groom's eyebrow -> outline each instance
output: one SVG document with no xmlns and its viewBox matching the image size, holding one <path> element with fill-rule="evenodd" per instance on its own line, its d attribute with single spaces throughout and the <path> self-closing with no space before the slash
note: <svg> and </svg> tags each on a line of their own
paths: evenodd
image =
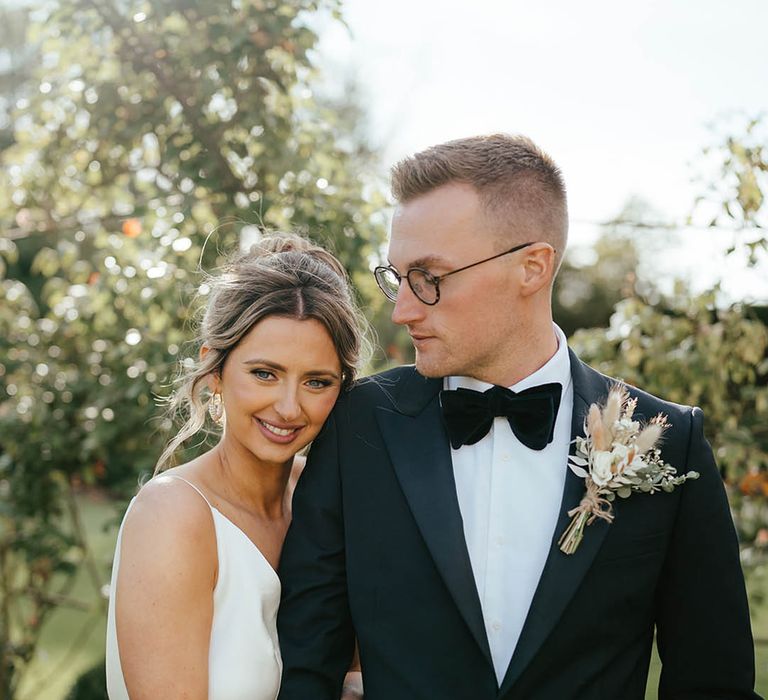
<svg viewBox="0 0 768 700">
<path fill-rule="evenodd" d="M 409 262 L 406 269 L 419 268 L 423 268 L 440 265 L 447 265 L 447 261 L 442 257 L 436 254 L 430 254 Z M 397 268 L 392 264 L 391 260 L 388 260 L 391 266 Z"/>
</svg>

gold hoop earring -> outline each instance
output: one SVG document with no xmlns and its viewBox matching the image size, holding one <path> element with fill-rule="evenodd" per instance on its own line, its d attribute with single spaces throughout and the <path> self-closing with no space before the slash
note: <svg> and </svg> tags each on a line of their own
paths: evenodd
<svg viewBox="0 0 768 700">
<path fill-rule="evenodd" d="M 217 392 L 212 394 L 208 404 L 208 411 L 211 418 L 215 424 L 220 425 L 223 423 L 224 417 L 224 407 L 220 392 Z"/>
</svg>

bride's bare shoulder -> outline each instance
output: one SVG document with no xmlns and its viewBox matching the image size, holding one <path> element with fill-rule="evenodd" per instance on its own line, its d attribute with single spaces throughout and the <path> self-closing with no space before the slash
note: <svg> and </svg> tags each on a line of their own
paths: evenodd
<svg viewBox="0 0 768 700">
<path fill-rule="evenodd" d="M 215 559 L 215 533 L 211 510 L 204 497 L 191 485 L 192 481 L 183 480 L 170 473 L 159 475 L 143 485 L 127 513 L 123 529 L 123 552 L 129 555 L 136 554 L 143 559 L 155 557 L 168 561 L 168 557 L 174 559 L 192 556 L 196 560 L 207 557 Z"/>
</svg>

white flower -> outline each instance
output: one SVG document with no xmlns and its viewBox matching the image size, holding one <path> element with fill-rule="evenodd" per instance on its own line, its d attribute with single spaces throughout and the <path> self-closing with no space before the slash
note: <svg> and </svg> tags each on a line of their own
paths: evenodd
<svg viewBox="0 0 768 700">
<path fill-rule="evenodd" d="M 592 465 L 590 471 L 590 475 L 595 484 L 600 487 L 607 485 L 610 482 L 614 475 L 611 468 L 614 463 L 614 455 L 608 451 L 594 451 L 592 459 Z"/>
<path fill-rule="evenodd" d="M 639 471 L 644 469 L 648 467 L 648 465 L 644 459 L 642 455 L 636 453 L 625 471 L 625 473 L 633 476 Z"/>
<path fill-rule="evenodd" d="M 614 436 L 614 445 L 618 444 L 625 445 L 636 436 L 640 428 L 640 423 L 625 417 L 615 423 L 613 432 Z"/>
<path fill-rule="evenodd" d="M 614 443 L 612 447 L 611 453 L 616 461 L 620 461 L 625 460 L 629 452 L 629 449 L 626 445 L 618 443 Z"/>
</svg>

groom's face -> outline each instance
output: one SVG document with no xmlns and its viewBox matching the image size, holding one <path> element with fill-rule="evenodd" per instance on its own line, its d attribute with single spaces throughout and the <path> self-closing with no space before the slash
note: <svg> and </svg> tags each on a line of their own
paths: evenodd
<svg viewBox="0 0 768 700">
<path fill-rule="evenodd" d="M 421 374 L 432 377 L 455 375 L 473 376 L 488 381 L 497 381 L 509 357 L 517 327 L 516 314 L 520 273 L 520 258 L 515 252 L 447 277 L 439 283 L 440 299 L 435 306 L 426 305 L 416 298 L 406 281 L 402 282 L 392 316 L 394 322 L 407 327 L 416 351 L 416 367 Z M 451 183 L 398 206 L 393 219 L 388 259 L 403 278 L 411 268 L 422 268 L 436 277 L 497 254 L 517 242 L 506 240 L 495 233 L 474 188 L 465 184 Z"/>
</svg>

